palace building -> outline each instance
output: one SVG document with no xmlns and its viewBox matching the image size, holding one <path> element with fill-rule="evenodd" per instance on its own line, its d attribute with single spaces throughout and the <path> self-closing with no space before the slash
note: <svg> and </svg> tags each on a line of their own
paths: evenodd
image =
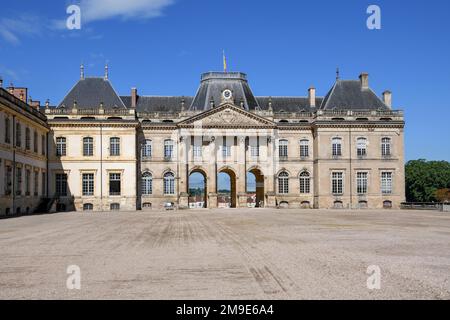
<svg viewBox="0 0 450 320">
<path fill-rule="evenodd" d="M 338 78 L 325 97 L 316 96 L 316 88 L 310 87 L 305 97 L 286 97 L 254 96 L 245 73 L 236 72 L 211 72 L 203 74 L 196 96 L 149 96 L 140 94 L 132 87 L 130 95 L 122 96 L 115 91 L 108 77 L 107 66 L 103 77 L 85 77 L 82 66 L 80 79 L 57 106 L 27 100 L 25 89 L 15 88 L 0 89 L 0 158 L 0 194 L 1 214 L 24 213 L 38 210 L 59 211 L 73 211 L 146 210 L 173 207 L 187 209 L 201 204 L 208 208 L 217 208 L 221 199 L 229 199 L 229 207 L 249 207 L 249 199 L 255 199 L 255 207 L 308 208 L 398 208 L 405 198 L 404 171 L 404 112 L 392 108 L 391 92 L 385 91 L 380 99 L 370 88 L 368 74 L 362 73 L 358 80 L 342 80 Z M 204 176 L 204 199 L 189 196 L 189 182 L 194 173 Z M 218 189 L 218 174 L 229 175 L 231 193 L 225 196 Z M 256 180 L 256 190 L 249 190 L 247 178 L 250 172 Z M 190 204 L 190 199 L 195 199 L 196 204 Z"/>
</svg>

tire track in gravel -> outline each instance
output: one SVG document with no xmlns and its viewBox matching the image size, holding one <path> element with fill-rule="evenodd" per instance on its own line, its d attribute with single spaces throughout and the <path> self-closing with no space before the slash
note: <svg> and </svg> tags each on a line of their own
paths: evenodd
<svg viewBox="0 0 450 320">
<path fill-rule="evenodd" d="M 269 260 L 264 254 L 247 239 L 233 231 L 222 222 L 218 220 L 214 220 L 214 226 L 211 222 L 204 220 L 200 220 L 198 216 L 194 217 L 201 222 L 207 229 L 212 229 L 217 230 L 217 236 L 221 236 L 222 240 L 229 241 L 242 257 L 247 270 L 251 275 L 262 290 L 265 295 L 275 299 L 290 299 L 296 292 L 298 287 L 291 277 L 275 265 L 268 262 Z"/>
</svg>

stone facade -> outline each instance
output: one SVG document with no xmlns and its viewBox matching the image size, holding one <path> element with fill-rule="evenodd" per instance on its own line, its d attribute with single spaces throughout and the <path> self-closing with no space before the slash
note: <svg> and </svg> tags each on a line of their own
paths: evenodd
<svg viewBox="0 0 450 320">
<path fill-rule="evenodd" d="M 302 208 L 398 208 L 405 197 L 404 175 L 403 112 L 392 110 L 392 96 L 387 90 L 381 100 L 368 88 L 368 74 L 362 74 L 359 80 L 337 80 L 326 97 L 316 97 L 316 88 L 310 88 L 307 97 L 254 97 L 243 73 L 208 73 L 203 75 L 200 87 L 195 97 L 138 96 L 137 89 L 132 89 L 130 96 L 118 96 L 107 78 L 82 78 L 57 107 L 40 107 L 47 120 L 39 129 L 45 134 L 49 127 L 48 142 L 48 179 L 49 195 L 54 198 L 59 210 L 110 210 L 161 209 L 169 205 L 183 209 L 189 208 L 189 180 L 192 173 L 200 173 L 205 177 L 206 208 L 218 207 L 218 174 L 223 172 L 231 177 L 231 207 L 248 207 L 247 173 L 254 173 L 256 180 L 256 206 Z M 38 171 L 46 167 L 46 158 L 40 158 Z"/>
<path fill-rule="evenodd" d="M 7 215 L 33 213 L 47 197 L 47 135 L 49 131 L 45 116 L 37 110 L 28 105 L 25 88 L 9 88 L 5 90 L 0 87 L 0 211 L 0 215 Z"/>
</svg>

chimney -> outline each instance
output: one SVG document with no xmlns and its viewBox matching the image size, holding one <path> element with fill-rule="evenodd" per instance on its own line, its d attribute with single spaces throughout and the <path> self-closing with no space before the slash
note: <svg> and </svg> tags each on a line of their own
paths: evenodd
<svg viewBox="0 0 450 320">
<path fill-rule="evenodd" d="M 310 87 L 308 91 L 309 104 L 311 108 L 315 108 L 316 106 L 316 89 L 314 87 Z"/>
<path fill-rule="evenodd" d="M 369 74 L 367 73 L 361 73 L 360 77 L 361 87 L 364 91 L 364 89 L 369 89 L 369 78 L 368 80 Z"/>
<path fill-rule="evenodd" d="M 181 101 L 181 111 L 184 112 L 185 110 L 185 98 L 183 97 Z"/>
<path fill-rule="evenodd" d="M 109 68 L 107 63 L 105 66 L 105 74 L 104 79 L 107 80 L 108 80 L 109 76 Z"/>
<path fill-rule="evenodd" d="M 49 109 L 50 103 L 49 99 L 47 99 L 45 103 L 45 108 L 48 109 Z"/>
<path fill-rule="evenodd" d="M 137 104 L 137 88 L 133 87 L 131 90 L 131 108 L 136 108 Z"/>
<path fill-rule="evenodd" d="M 392 92 L 388 90 L 387 89 L 384 93 L 383 91 L 383 101 L 385 105 L 391 109 L 392 107 Z"/>
<path fill-rule="evenodd" d="M 28 89 L 26 88 L 18 88 L 13 86 L 15 85 L 11 84 L 9 88 L 7 88 L 8 92 L 12 95 L 24 102 L 27 103 L 28 99 Z"/>
<path fill-rule="evenodd" d="M 268 107 L 268 111 L 271 112 L 273 111 L 272 104 L 272 97 L 269 97 Z"/>
<path fill-rule="evenodd" d="M 29 103 L 30 106 L 35 108 L 39 110 L 40 106 L 40 101 L 36 101 L 32 100 L 32 99 L 30 96 Z"/>
<path fill-rule="evenodd" d="M 83 80 L 84 80 L 85 76 L 84 71 L 84 66 L 82 63 L 80 66 L 80 79 Z"/>
</svg>

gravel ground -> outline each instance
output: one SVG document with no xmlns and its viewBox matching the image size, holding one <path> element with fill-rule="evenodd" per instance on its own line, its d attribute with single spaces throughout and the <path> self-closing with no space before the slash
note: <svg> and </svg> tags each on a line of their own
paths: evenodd
<svg viewBox="0 0 450 320">
<path fill-rule="evenodd" d="M 436 212 L 400 211 L 333 211 L 252 209 L 254 210 L 205 210 L 139 213 L 70 213 L 25 217 L 0 220 L 0 299 L 450 299 L 450 215 Z M 66 285 L 68 265 L 78 265 L 81 270 L 81 290 L 68 290 Z M 367 267 L 377 265 L 381 270 L 381 289 L 372 291 L 367 288 Z"/>
</svg>

